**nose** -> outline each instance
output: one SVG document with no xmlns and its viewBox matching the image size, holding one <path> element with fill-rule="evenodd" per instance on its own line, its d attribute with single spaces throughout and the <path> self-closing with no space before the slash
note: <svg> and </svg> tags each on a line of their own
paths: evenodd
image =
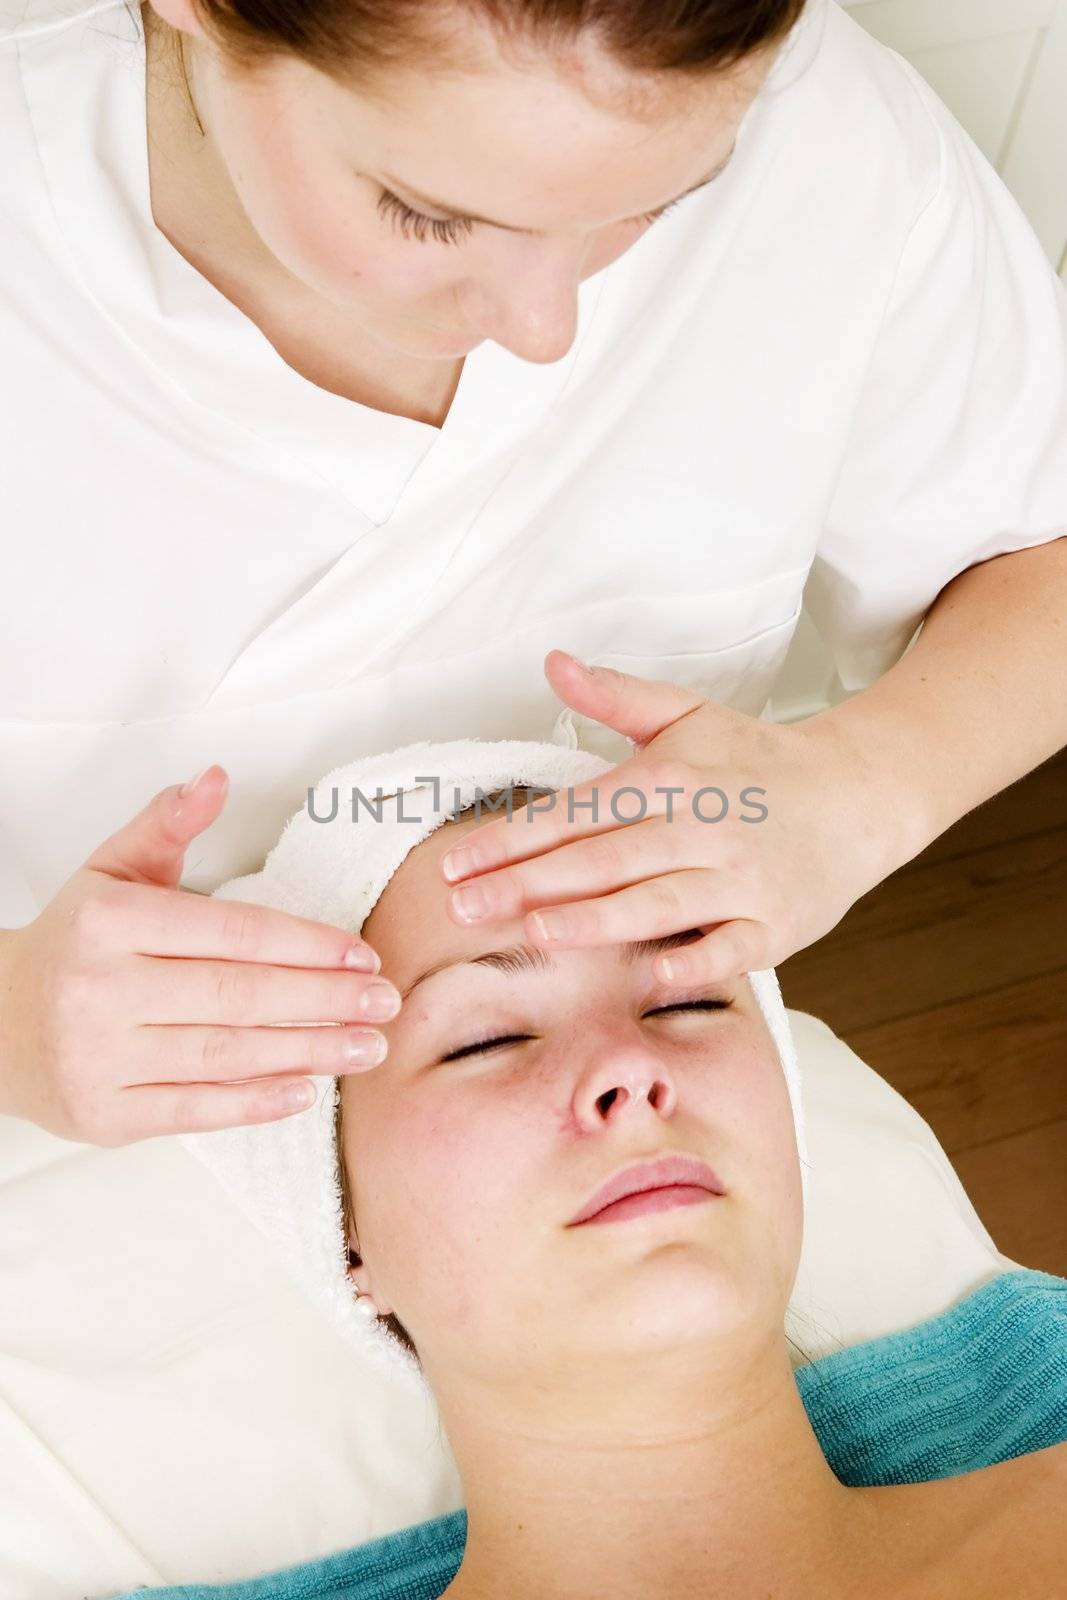
<svg viewBox="0 0 1067 1600">
<path fill-rule="evenodd" d="M 669 1117 L 676 1107 L 678 1096 L 672 1072 L 658 1055 L 642 1046 L 633 1044 L 620 1044 L 601 1050 L 576 1085 L 574 1109 L 576 1118 L 583 1129 L 591 1130 L 618 1116 L 646 1116 L 648 1108 L 661 1117 Z"/>
<path fill-rule="evenodd" d="M 490 338 L 522 359 L 545 364 L 561 360 L 570 349 L 577 332 L 579 287 L 585 247 L 565 242 L 562 250 L 549 248 L 537 250 L 517 268 L 512 258 L 489 293 L 490 307 L 484 320 Z"/>
</svg>

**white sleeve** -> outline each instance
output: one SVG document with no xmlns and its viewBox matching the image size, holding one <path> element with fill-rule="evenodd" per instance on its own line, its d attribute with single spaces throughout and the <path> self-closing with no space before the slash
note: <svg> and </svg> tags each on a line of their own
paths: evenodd
<svg viewBox="0 0 1067 1600">
<path fill-rule="evenodd" d="M 4 828 L 0 825 L 0 930 L 20 928 L 37 917 L 42 909 L 23 874 Z"/>
<path fill-rule="evenodd" d="M 941 150 L 939 183 L 908 234 L 805 592 L 805 601 L 848 692 L 868 686 L 900 658 L 939 592 L 962 570 L 996 556 L 1067 535 L 1067 295 L 1017 204 L 989 163 L 916 72 L 903 63 L 938 129 Z"/>
</svg>

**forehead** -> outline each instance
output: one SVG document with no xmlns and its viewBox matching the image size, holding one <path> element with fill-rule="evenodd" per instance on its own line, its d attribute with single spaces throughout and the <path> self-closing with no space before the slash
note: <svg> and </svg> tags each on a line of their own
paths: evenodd
<svg viewBox="0 0 1067 1600">
<path fill-rule="evenodd" d="M 321 77 L 321 130 L 342 155 L 376 176 L 379 169 L 457 211 L 498 217 L 533 231 L 558 223 L 560 206 L 587 214 L 595 196 L 598 216 L 628 215 L 647 198 L 650 205 L 684 189 L 728 153 L 745 107 L 768 65 L 755 55 L 728 73 L 639 75 L 604 56 L 590 38 L 568 51 L 551 54 L 528 45 L 519 61 L 502 53 L 483 28 L 467 71 L 411 63 L 374 72 L 364 83 L 344 85 Z"/>
<path fill-rule="evenodd" d="M 414 971 L 420 958 L 429 953 L 438 958 L 445 950 L 460 955 L 480 949 L 486 944 L 486 928 L 464 927 L 450 919 L 446 906 L 451 887 L 440 872 L 441 857 L 493 816 L 484 811 L 481 817 L 443 823 L 411 850 L 395 872 L 363 926 L 362 935 L 378 952 L 384 964 L 390 963 L 400 977 Z M 522 937 L 522 916 L 492 925 L 504 944 Z M 523 806 L 516 805 L 510 827 L 523 827 L 526 813 Z"/>
<path fill-rule="evenodd" d="M 364 925 L 362 935 L 380 955 L 384 973 L 401 988 L 433 962 L 528 943 L 521 915 L 485 925 L 462 926 L 450 918 L 445 905 L 451 887 L 441 875 L 440 862 L 447 851 L 468 837 L 488 819 L 486 815 L 443 824 L 411 850 L 390 881 Z M 558 952 L 555 959 L 577 961 L 589 968 L 591 976 L 606 963 L 614 965 L 620 954 L 613 945 Z M 748 978 L 738 984 L 735 1002 L 755 1019 L 762 1021 L 762 1013 Z M 509 827 L 519 829 L 528 825 L 525 807 L 517 801 Z M 764 1023 L 767 1046 L 774 1049 Z"/>
<path fill-rule="evenodd" d="M 515 12 L 505 28 L 471 6 L 423 8 L 416 25 L 405 28 L 403 49 L 395 50 L 390 60 L 359 68 L 347 81 L 343 69 L 334 80 L 385 107 L 416 93 L 423 98 L 453 92 L 466 97 L 479 87 L 494 86 L 512 95 L 528 87 L 539 93 L 552 84 L 596 110 L 633 122 L 662 121 L 667 112 L 704 99 L 710 92 L 723 97 L 745 92 L 764 76 L 776 52 L 776 44 L 759 46 L 728 68 L 652 71 L 620 59 L 606 44 L 602 29 L 594 25 L 559 31 L 554 39 L 546 27 L 523 26 L 523 12 Z"/>
</svg>

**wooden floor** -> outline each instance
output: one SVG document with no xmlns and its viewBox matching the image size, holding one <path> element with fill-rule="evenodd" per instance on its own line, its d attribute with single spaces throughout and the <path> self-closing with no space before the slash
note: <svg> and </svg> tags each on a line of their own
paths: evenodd
<svg viewBox="0 0 1067 1600">
<path fill-rule="evenodd" d="M 1067 1276 L 1067 750 L 965 818 L 862 900 L 830 935 L 778 968 L 786 1004 L 820 1017 L 919 1111 L 939 1137 L 986 1227 L 1002 1251 L 1022 1264 Z"/>
</svg>

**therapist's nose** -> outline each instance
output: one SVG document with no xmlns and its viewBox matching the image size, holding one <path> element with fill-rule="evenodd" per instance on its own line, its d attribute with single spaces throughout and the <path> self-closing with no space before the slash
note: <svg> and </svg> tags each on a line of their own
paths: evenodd
<svg viewBox="0 0 1067 1600">
<path fill-rule="evenodd" d="M 588 1065 L 575 1086 L 573 1110 L 576 1121 L 583 1130 L 590 1131 L 619 1118 L 648 1120 L 649 1116 L 670 1117 L 674 1112 L 678 1099 L 674 1075 L 661 1056 L 638 1042 L 620 1041 L 595 1047 Z"/>
<path fill-rule="evenodd" d="M 520 358 L 535 363 L 548 364 L 562 359 L 572 346 L 577 331 L 579 286 L 586 246 L 566 240 L 561 248 L 552 242 L 537 242 L 528 256 L 521 257 L 518 267 L 503 274 L 491 289 L 491 309 L 486 318 L 487 336 Z"/>
</svg>

